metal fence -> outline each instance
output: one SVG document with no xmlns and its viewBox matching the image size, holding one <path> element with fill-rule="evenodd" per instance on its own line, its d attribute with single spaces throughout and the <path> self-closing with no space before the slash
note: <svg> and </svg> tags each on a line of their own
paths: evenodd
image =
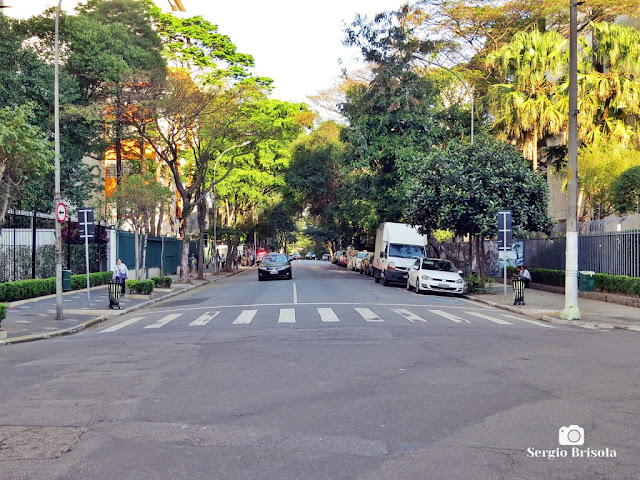
<svg viewBox="0 0 640 480">
<path fill-rule="evenodd" d="M 618 232 L 598 235 L 587 235 L 578 237 L 578 270 L 585 270 L 615 275 L 626 275 L 634 277 L 640 277 L 640 232 Z M 563 237 L 558 239 L 525 240 L 525 263 L 531 267 L 555 269 L 565 269 L 565 257 L 566 241 Z"/>
<path fill-rule="evenodd" d="M 0 283 L 35 278 L 49 278 L 55 276 L 55 239 L 53 215 L 10 210 L 0 231 Z M 110 258 L 109 237 L 116 243 L 110 256 L 121 256 L 126 265 L 135 265 L 134 233 L 120 231 L 114 232 L 108 227 L 97 222 L 94 227 L 94 239 L 89 242 L 89 272 L 106 271 L 115 267 L 115 258 Z M 180 260 L 182 241 L 172 237 L 156 237 L 148 236 L 146 264 L 147 269 L 154 269 L 154 273 L 175 274 Z M 84 240 L 79 239 L 78 222 L 70 219 L 62 225 L 63 269 L 71 270 L 72 274 L 81 274 L 86 273 Z"/>
</svg>

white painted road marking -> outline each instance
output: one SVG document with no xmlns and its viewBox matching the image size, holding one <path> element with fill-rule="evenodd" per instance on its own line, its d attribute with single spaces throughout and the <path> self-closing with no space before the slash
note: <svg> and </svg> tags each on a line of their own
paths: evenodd
<svg viewBox="0 0 640 480">
<path fill-rule="evenodd" d="M 257 310 L 243 310 L 233 323 L 234 324 L 250 324 L 252 320 L 257 312 Z"/>
<path fill-rule="evenodd" d="M 293 283 L 293 303 L 296 304 L 298 303 L 297 288 L 295 283 Z"/>
<path fill-rule="evenodd" d="M 427 321 L 419 316 L 405 309 L 391 309 L 395 312 L 399 314 L 411 322 L 422 322 L 426 323 Z"/>
<path fill-rule="evenodd" d="M 356 311 L 368 322 L 383 322 L 383 320 L 378 317 L 374 312 L 367 308 L 355 308 Z"/>
<path fill-rule="evenodd" d="M 214 311 L 216 312 L 207 312 L 199 317 L 188 325 L 189 326 L 203 326 L 207 324 L 208 323 L 220 313 L 219 311 Z"/>
<path fill-rule="evenodd" d="M 114 332 L 120 329 L 137 322 L 143 319 L 145 317 L 135 317 L 122 322 L 118 324 L 100 331 L 99 333 L 109 333 Z"/>
<path fill-rule="evenodd" d="M 164 317 L 153 324 L 143 327 L 146 329 L 153 328 L 155 329 L 160 328 L 177 318 L 183 314 L 172 314 Z"/>
<path fill-rule="evenodd" d="M 339 322 L 339 320 L 332 308 L 318 308 L 317 310 L 320 315 L 322 322 Z"/>
<path fill-rule="evenodd" d="M 555 327 L 546 322 L 533 320 L 534 319 L 529 319 L 518 317 L 514 315 L 502 314 L 503 317 L 505 317 L 521 321 L 545 328 L 555 328 Z"/>
<path fill-rule="evenodd" d="M 470 321 L 444 311 L 440 310 L 429 310 L 429 312 L 443 317 L 454 322 L 459 323 L 470 323 Z"/>
<path fill-rule="evenodd" d="M 295 323 L 295 309 L 280 309 L 279 320 L 278 318 L 278 323 Z"/>
<path fill-rule="evenodd" d="M 491 316 L 480 313 L 474 312 L 465 312 L 465 313 L 481 318 L 485 319 L 498 324 L 507 325 L 512 325 L 512 323 L 506 321 L 498 318 L 491 317 Z"/>
</svg>

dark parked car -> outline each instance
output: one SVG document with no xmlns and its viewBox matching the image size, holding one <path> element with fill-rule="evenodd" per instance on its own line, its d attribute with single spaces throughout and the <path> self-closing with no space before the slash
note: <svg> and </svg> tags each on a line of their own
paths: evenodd
<svg viewBox="0 0 640 480">
<path fill-rule="evenodd" d="M 283 278 L 288 279 L 292 279 L 292 271 L 291 262 L 287 254 L 273 253 L 265 255 L 258 269 L 258 277 L 259 281 L 267 279 Z"/>
<path fill-rule="evenodd" d="M 313 252 L 307 252 L 306 257 L 307 260 L 315 260 L 316 258 L 315 253 Z"/>
</svg>

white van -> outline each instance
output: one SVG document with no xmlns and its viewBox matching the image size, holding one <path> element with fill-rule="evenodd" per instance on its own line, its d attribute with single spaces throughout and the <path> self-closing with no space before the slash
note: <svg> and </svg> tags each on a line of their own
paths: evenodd
<svg viewBox="0 0 640 480">
<path fill-rule="evenodd" d="M 406 284 L 408 273 L 416 259 L 426 257 L 426 250 L 427 236 L 419 233 L 416 227 L 406 224 L 385 222 L 378 227 L 376 235 L 373 266 L 373 276 L 376 284 L 382 279 L 385 286 L 392 282 Z"/>
</svg>

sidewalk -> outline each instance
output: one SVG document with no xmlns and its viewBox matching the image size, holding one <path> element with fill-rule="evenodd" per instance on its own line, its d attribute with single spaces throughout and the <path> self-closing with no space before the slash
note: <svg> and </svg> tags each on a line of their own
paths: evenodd
<svg viewBox="0 0 640 480">
<path fill-rule="evenodd" d="M 579 325 L 587 327 L 610 329 L 616 328 L 636 331 L 640 331 L 640 308 L 588 298 L 579 297 L 578 304 L 581 314 L 581 320 L 569 321 L 560 319 L 560 315 L 565 305 L 565 297 L 563 293 L 557 293 L 529 288 L 525 289 L 525 305 L 513 305 L 513 290 L 510 284 L 507 288 L 506 297 L 504 293 L 504 288 L 502 284 L 498 284 L 494 294 L 470 295 L 469 299 L 531 317 L 553 323 Z"/>
<path fill-rule="evenodd" d="M 63 306 L 64 320 L 56 320 L 56 297 L 53 295 L 14 302 L 4 303 L 7 307 L 7 316 L 0 324 L 0 334 L 6 334 L 6 338 L 0 337 L 0 346 L 39 340 L 52 337 L 72 334 L 100 322 L 138 309 L 197 288 L 202 285 L 217 281 L 245 271 L 249 267 L 242 267 L 232 273 L 222 273 L 216 276 L 211 273 L 206 273 L 205 280 L 191 279 L 192 284 L 181 284 L 175 283 L 178 279 L 178 275 L 171 275 L 174 282 L 171 289 L 155 289 L 151 296 L 128 294 L 120 300 L 120 309 L 110 309 L 107 285 L 91 288 L 89 306 L 86 289 L 63 293 Z"/>
</svg>

